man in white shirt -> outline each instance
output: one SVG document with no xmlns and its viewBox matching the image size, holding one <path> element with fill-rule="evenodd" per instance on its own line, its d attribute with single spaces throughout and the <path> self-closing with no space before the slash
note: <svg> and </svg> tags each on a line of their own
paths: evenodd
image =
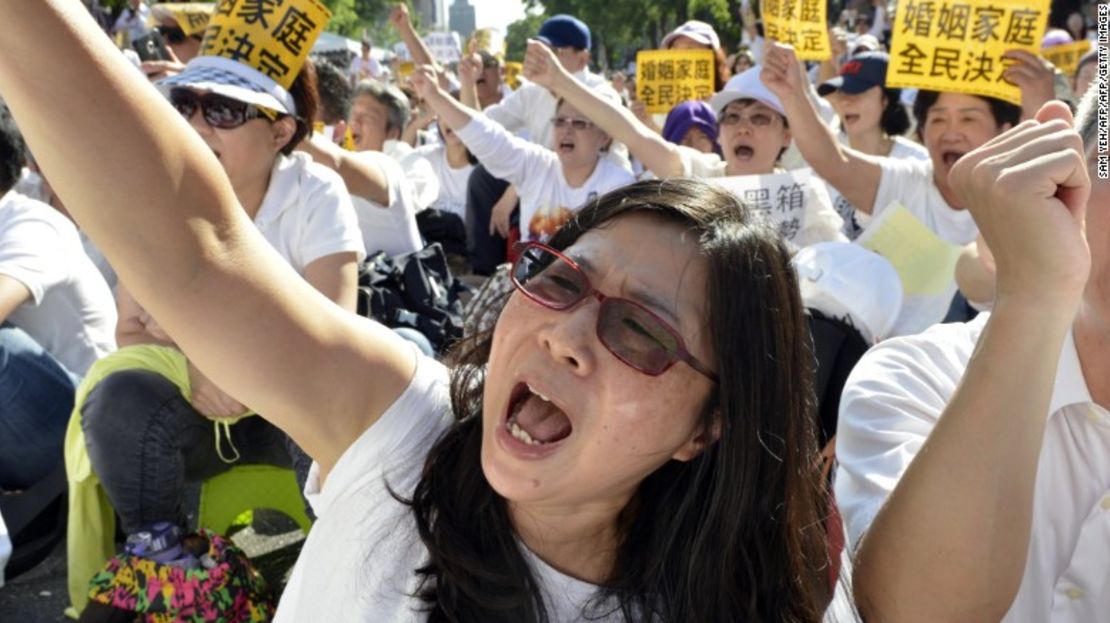
<svg viewBox="0 0 1110 623">
<path fill-rule="evenodd" d="M 1081 108 L 1076 133 L 1070 129 L 1070 113 L 1058 102 L 1043 108 L 1034 123 L 1026 123 L 967 155 L 949 176 L 958 198 L 971 210 L 996 259 L 998 297 L 992 314 L 965 325 L 941 325 L 919 336 L 889 340 L 869 352 L 854 371 L 843 392 L 837 442 L 836 495 L 852 547 L 857 551 L 854 580 L 858 606 L 868 621 L 1003 621 L 1010 623 L 1102 621 L 1110 607 L 1110 458 L 1110 187 L 1110 180 L 1094 179 L 1099 159 L 1097 89 L 1092 89 Z"/>
<path fill-rule="evenodd" d="M 130 43 L 150 32 L 148 24 L 150 15 L 150 8 L 141 0 L 129 0 L 128 4 L 123 9 L 119 15 L 110 34 L 115 35 L 121 32 L 126 32 Z"/>
<path fill-rule="evenodd" d="M 6 108 L 0 107 L 0 489 L 20 489 L 30 486 L 50 472 L 61 460 L 62 445 L 78 379 L 96 359 L 114 350 L 115 303 L 107 284 L 86 254 L 74 224 L 51 207 L 12 191 L 24 160 L 22 139 Z"/>
<path fill-rule="evenodd" d="M 353 59 L 350 63 L 348 73 L 350 82 L 352 87 L 365 80 L 381 80 L 384 74 L 381 62 L 371 56 L 372 46 L 370 40 L 363 40 L 361 44 L 361 55 Z"/>
</svg>

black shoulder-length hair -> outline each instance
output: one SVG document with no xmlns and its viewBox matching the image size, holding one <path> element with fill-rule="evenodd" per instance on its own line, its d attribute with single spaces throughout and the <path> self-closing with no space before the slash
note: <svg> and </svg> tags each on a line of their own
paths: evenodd
<svg viewBox="0 0 1110 623">
<path fill-rule="evenodd" d="M 901 101 L 901 88 L 890 88 L 883 86 L 882 91 L 885 102 L 879 124 L 882 132 L 892 137 L 904 135 L 909 129 L 911 125 L 909 114 L 905 106 Z"/>
<path fill-rule="evenodd" d="M 565 249 L 585 233 L 629 214 L 648 214 L 683 227 L 697 238 L 709 266 L 705 296 L 719 384 L 700 415 L 704 426 L 719 425 L 720 438 L 690 462 L 671 461 L 646 477 L 621 517 L 623 539 L 610 578 L 602 585 L 596 604 L 615 605 L 625 620 L 679 622 L 739 621 L 818 622 L 829 599 L 829 558 L 823 523 L 827 508 L 817 464 L 812 359 L 807 328 L 788 249 L 774 231 L 756 222 L 733 195 L 703 182 L 687 179 L 640 181 L 607 194 L 586 207 L 550 241 L 554 248 Z M 483 390 L 492 332 L 471 336 L 454 352 L 451 391 L 456 422 L 432 448 L 409 505 L 430 559 L 416 571 L 421 581 L 416 596 L 427 606 L 429 621 L 542 622 L 549 620 L 537 580 L 523 554 L 505 502 L 490 486 L 480 465 Z"/>
</svg>

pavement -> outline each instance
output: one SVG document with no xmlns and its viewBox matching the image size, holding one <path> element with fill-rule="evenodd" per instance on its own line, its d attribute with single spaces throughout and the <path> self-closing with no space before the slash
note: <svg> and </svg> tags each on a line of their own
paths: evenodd
<svg viewBox="0 0 1110 623">
<path fill-rule="evenodd" d="M 0 590 L 0 623 L 51 623 L 72 622 L 63 613 L 69 604 L 66 583 L 66 549 L 64 539 L 44 561 L 22 575 L 7 582 Z M 256 510 L 254 523 L 232 535 L 232 539 L 251 559 L 272 587 L 277 587 L 274 594 L 279 594 L 304 541 L 304 534 L 291 520 L 276 512 L 268 513 Z"/>
</svg>

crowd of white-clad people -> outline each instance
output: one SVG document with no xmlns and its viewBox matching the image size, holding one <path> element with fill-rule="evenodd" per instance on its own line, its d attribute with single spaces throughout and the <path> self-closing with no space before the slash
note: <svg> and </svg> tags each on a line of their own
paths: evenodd
<svg viewBox="0 0 1110 623">
<path fill-rule="evenodd" d="M 18 506 L 38 497 L 63 498 L 70 614 L 82 621 L 1004 621 L 1010 623 L 1107 621 L 1110 595 L 1110 183 L 1107 178 L 1105 53 L 1095 33 L 1110 13 L 1094 2 L 1053 2 L 1043 48 L 1092 41 L 1067 73 L 1028 49 L 1007 50 L 1002 78 L 1020 91 L 1020 103 L 983 95 L 888 86 L 892 37 L 905 13 L 929 2 L 831 2 L 828 61 L 800 61 L 795 47 L 765 37 L 765 24 L 742 2 L 738 48 L 722 44 L 723 25 L 694 20 L 673 26 L 658 50 L 711 50 L 713 92 L 658 113 L 638 97 L 634 71 L 598 72 L 592 28 L 574 15 L 550 15 L 528 41 L 518 87 L 507 85 L 505 49 L 488 29 L 464 42 L 457 62 L 439 62 L 400 3 L 387 19 L 412 61 L 383 59 L 366 39 L 359 54 L 309 54 L 322 4 L 309 0 L 271 1 L 273 28 L 238 0 L 191 4 L 44 0 L 7 6 L 0 33 L 0 577 L 26 570 L 29 527 Z M 264 578 L 236 543 L 198 517 L 192 487 L 251 465 L 275 467 L 310 530 L 287 578 Z M 238 27 L 262 54 L 232 46 Z"/>
</svg>

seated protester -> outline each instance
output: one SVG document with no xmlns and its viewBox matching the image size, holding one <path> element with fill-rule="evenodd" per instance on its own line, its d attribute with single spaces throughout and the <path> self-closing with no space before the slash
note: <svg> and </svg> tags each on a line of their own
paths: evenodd
<svg viewBox="0 0 1110 623">
<path fill-rule="evenodd" d="M 997 262 L 997 294 L 993 311 L 969 323 L 936 326 L 921 335 L 887 341 L 869 352 L 854 371 L 843 394 L 838 440 L 839 471 L 835 492 L 856 557 L 854 588 L 865 621 L 1101 622 L 1110 607 L 1107 513 L 1110 485 L 1110 352 L 1108 345 L 1110 262 L 1110 182 L 1093 179 L 1100 156 L 1097 88 L 1086 95 L 1074 128 L 1066 105 L 1052 101 L 1035 117 L 963 157 L 951 170 L 952 190 L 971 211 Z"/>
<path fill-rule="evenodd" d="M 897 202 L 943 240 L 951 244 L 964 245 L 975 239 L 977 231 L 975 222 L 949 186 L 948 173 L 959 158 L 1018 123 L 1021 115 L 1020 107 L 997 99 L 954 93 L 920 91 L 913 107 L 919 133 L 930 156 L 929 160 L 899 159 L 869 155 L 838 142 L 831 129 L 821 121 L 806 93 L 807 82 L 791 47 L 774 43 L 767 46 L 762 73 L 764 83 L 778 96 L 795 131 L 796 142 L 807 162 L 854 207 L 857 221 L 865 230 L 872 219 Z M 950 280 L 949 287 L 937 296 L 913 295 L 907 297 L 894 333 L 898 335 L 917 333 L 944 319 L 956 290 L 955 280 Z"/>
<path fill-rule="evenodd" d="M 136 535 L 127 552 L 157 558 L 156 545 L 142 541 L 147 528 L 162 521 L 185 527 L 183 482 L 206 479 L 231 468 L 233 463 L 261 463 L 296 467 L 303 483 L 309 463 L 281 430 L 259 417 L 247 417 L 249 409 L 177 349 L 177 336 L 164 329 L 157 318 L 131 297 L 127 273 L 121 272 L 117 338 L 123 349 L 114 355 L 129 365 L 109 373 L 89 388 L 84 405 L 79 405 L 89 458 L 128 535 Z M 271 247 L 270 261 L 282 260 L 329 301 L 353 314 L 356 304 L 358 263 L 365 253 L 350 198 L 339 176 L 302 153 L 293 153 L 294 147 L 309 133 L 316 106 L 313 68 L 306 63 L 288 90 L 249 67 L 222 57 L 201 56 L 190 62 L 185 71 L 158 84 L 174 108 L 185 118 L 222 166 L 238 204 Z M 173 350 L 156 359 L 177 363 L 134 367 L 132 351 L 158 344 Z M 111 357 L 97 364 L 111 371 L 115 365 Z M 235 294 L 230 294 L 224 305 L 236 307 Z M 254 330 L 270 332 L 263 323 Z"/>
<path fill-rule="evenodd" d="M 663 138 L 673 144 L 685 146 L 705 154 L 714 153 L 720 156 L 721 150 L 718 140 L 718 131 L 716 115 L 713 110 L 707 103 L 697 100 L 690 100 L 677 105 L 668 113 L 662 132 Z"/>
<path fill-rule="evenodd" d="M 906 109 L 901 102 L 901 89 L 884 87 L 889 56 L 882 52 L 866 52 L 849 58 L 841 67 L 840 75 L 821 84 L 817 92 L 830 101 L 838 116 L 840 128 L 837 139 L 853 149 L 864 154 L 901 160 L 908 159 L 927 160 L 930 154 L 923 146 L 902 136 L 910 127 L 910 120 Z M 845 222 L 845 235 L 854 240 L 863 230 L 855 219 L 855 208 L 834 188 L 829 188 L 834 206 Z"/>
<path fill-rule="evenodd" d="M 608 191 L 634 181 L 632 174 L 603 157 L 611 139 L 566 102 L 559 103 L 554 121 L 557 149 L 553 151 L 515 136 L 480 113 L 463 106 L 439 88 L 430 69 L 421 65 L 413 75 L 413 85 L 429 107 L 436 112 L 442 125 L 452 130 L 490 173 L 513 184 L 519 190 L 521 206 L 521 240 L 546 241 L 582 207 Z"/>
<path fill-rule="evenodd" d="M 525 63 L 525 74 L 532 82 L 553 90 L 600 128 L 628 146 L 632 155 L 642 162 L 648 170 L 661 179 L 680 177 L 716 178 L 730 176 L 771 174 L 777 171 L 777 160 L 791 142 L 791 131 L 777 99 L 760 81 L 757 68 L 729 79 L 725 90 L 715 95 L 711 104 L 717 115 L 720 146 L 725 158 L 713 153 L 705 154 L 691 148 L 670 143 L 636 119 L 632 113 L 597 96 L 579 85 L 558 64 L 549 50 L 534 42 L 529 42 Z M 843 240 L 842 220 L 833 210 L 822 184 L 812 184 L 807 190 L 805 224 L 791 241 L 799 247 L 821 241 Z"/>
<path fill-rule="evenodd" d="M 7 108 L 0 104 L 0 490 L 20 490 L 33 484 L 61 465 L 63 441 L 77 383 L 94 361 L 114 350 L 115 304 L 108 286 L 85 253 L 77 231 L 70 221 L 47 205 L 11 190 L 19 177 L 24 158 L 23 140 Z"/>
<path fill-rule="evenodd" d="M 341 149 L 331 141 L 316 137 L 301 144 L 300 148 L 307 152 L 318 162 L 338 172 L 345 183 L 352 199 L 366 250 L 370 254 L 382 251 L 391 256 L 415 252 L 424 247 L 416 221 L 416 214 L 419 210 L 413 186 L 399 163 L 381 151 L 387 139 L 399 137 L 407 120 L 407 102 L 402 106 L 388 107 L 377 97 L 387 91 L 380 83 L 363 82 L 355 89 L 349 122 L 357 153 Z M 391 89 L 389 99 L 396 102 L 396 89 Z"/>
<path fill-rule="evenodd" d="M 467 199 L 466 194 L 468 181 L 477 161 L 453 130 L 438 122 L 435 128 L 441 142 L 416 148 L 415 153 L 420 157 L 430 163 L 439 183 L 439 194 L 429 207 L 453 214 L 465 221 Z"/>
</svg>

